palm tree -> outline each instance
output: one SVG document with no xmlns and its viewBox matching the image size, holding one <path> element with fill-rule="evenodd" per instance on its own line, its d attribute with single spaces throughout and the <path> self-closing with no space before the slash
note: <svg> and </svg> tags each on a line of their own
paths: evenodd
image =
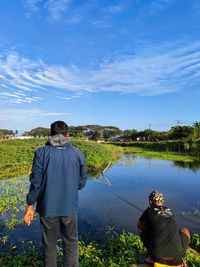
<svg viewBox="0 0 200 267">
<path fill-rule="evenodd" d="M 195 128 L 195 131 L 197 139 L 199 139 L 200 137 L 200 122 L 197 122 L 197 121 L 193 123 L 193 127 Z"/>
</svg>

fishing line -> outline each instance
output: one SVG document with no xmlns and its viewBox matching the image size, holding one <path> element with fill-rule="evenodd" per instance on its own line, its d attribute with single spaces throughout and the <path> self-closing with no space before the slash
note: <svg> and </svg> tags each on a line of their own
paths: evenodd
<svg viewBox="0 0 200 267">
<path fill-rule="evenodd" d="M 115 193 L 111 190 L 110 189 L 110 193 L 116 197 L 120 199 L 133 207 L 141 212 L 142 212 L 144 211 L 137 206 L 131 202 L 130 202 L 121 196 Z M 110 186 L 111 186 L 111 183 L 107 176 L 105 175 L 105 171 L 108 169 L 111 164 L 110 162 L 107 167 L 102 171 L 101 176 L 102 177 L 103 177 L 106 182 L 107 183 L 103 183 Z"/>
<path fill-rule="evenodd" d="M 110 193 L 114 195 L 123 201 L 127 203 L 141 212 L 142 212 L 144 211 L 132 203 L 125 199 L 119 195 L 115 193 L 112 192 Z"/>
</svg>

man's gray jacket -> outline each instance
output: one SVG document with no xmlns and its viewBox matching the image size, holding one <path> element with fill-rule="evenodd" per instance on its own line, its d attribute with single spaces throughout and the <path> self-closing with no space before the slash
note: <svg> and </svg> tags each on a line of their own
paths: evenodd
<svg viewBox="0 0 200 267">
<path fill-rule="evenodd" d="M 68 142 L 62 145 L 56 145 L 52 142 L 53 146 L 49 144 L 38 149 L 35 153 L 30 180 L 31 184 L 29 192 L 27 196 L 27 204 L 32 205 L 37 202 L 36 211 L 42 216 L 67 216 L 77 214 L 78 206 L 78 191 L 84 187 L 86 182 L 86 172 L 85 159 L 83 153 Z"/>
</svg>

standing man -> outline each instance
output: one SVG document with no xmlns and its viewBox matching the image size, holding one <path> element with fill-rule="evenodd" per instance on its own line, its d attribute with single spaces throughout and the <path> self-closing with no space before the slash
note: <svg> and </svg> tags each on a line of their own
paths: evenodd
<svg viewBox="0 0 200 267">
<path fill-rule="evenodd" d="M 56 267 L 57 241 L 57 228 L 59 225 L 63 243 L 63 259 L 64 267 L 78 267 L 78 239 L 77 220 L 78 198 L 78 191 L 84 187 L 86 182 L 86 172 L 85 159 L 83 153 L 69 143 L 68 125 L 62 121 L 57 121 L 51 124 L 51 135 L 46 146 L 39 148 L 35 153 L 30 180 L 31 183 L 29 192 L 27 196 L 27 209 L 24 218 L 25 222 L 29 225 L 34 217 L 34 210 L 33 206 L 36 202 L 36 212 L 39 212 L 42 233 L 42 237 L 44 252 L 44 267 Z"/>
<path fill-rule="evenodd" d="M 140 234 L 141 239 L 149 254 L 153 261 L 159 263 L 169 265 L 173 265 L 177 266 L 183 263 L 183 258 L 185 255 L 189 244 L 190 238 L 190 234 L 187 228 L 183 227 L 181 231 L 178 230 L 173 212 L 168 208 L 164 206 L 164 198 L 163 194 L 159 192 L 154 191 L 149 194 L 149 205 L 151 206 L 146 209 L 140 218 L 138 223 L 138 227 Z"/>
</svg>

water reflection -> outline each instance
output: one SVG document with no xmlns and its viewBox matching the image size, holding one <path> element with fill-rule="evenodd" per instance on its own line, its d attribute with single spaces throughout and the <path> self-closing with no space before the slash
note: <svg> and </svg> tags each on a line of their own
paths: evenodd
<svg viewBox="0 0 200 267">
<path fill-rule="evenodd" d="M 98 182 L 90 181 L 84 191 L 80 192 L 80 214 L 84 214 L 93 226 L 97 228 L 105 227 L 109 225 L 120 230 L 125 230 L 137 233 L 136 227 L 138 218 L 142 214 L 138 209 L 144 210 L 148 205 L 148 201 L 147 197 L 152 190 L 158 190 L 164 193 L 166 199 L 166 203 L 175 213 L 179 227 L 186 226 L 194 233 L 200 233 L 200 227 L 199 223 L 200 215 L 199 197 L 200 177 L 200 172 L 198 169 L 194 172 L 187 168 L 181 169 L 175 165 L 172 161 L 149 159 L 150 158 L 134 157 L 131 154 L 123 156 L 119 162 L 112 166 L 99 178 Z"/>
<path fill-rule="evenodd" d="M 142 212 L 148 205 L 148 195 L 153 190 L 158 190 L 164 193 L 166 201 L 166 206 L 170 207 L 175 213 L 179 227 L 185 226 L 189 228 L 192 233 L 200 233 L 200 227 L 199 223 L 200 217 L 200 197 L 199 193 L 200 183 L 200 168 L 199 164 L 186 164 L 163 160 L 159 160 L 140 157 L 135 157 L 129 154 L 122 157 L 120 161 L 113 165 L 105 169 L 101 176 L 97 180 L 89 179 L 85 188 L 79 192 L 79 233 L 93 239 L 100 239 L 105 228 L 109 226 L 114 227 L 119 231 L 123 230 L 137 233 L 137 222 Z M 41 236 L 39 223 L 36 219 L 31 226 L 21 225 L 10 232 L 7 228 L 0 232 L 3 235 L 9 235 L 10 243 L 22 239 L 26 241 L 31 240 L 40 240 Z M 0 183 L 6 191 L 5 184 L 10 188 L 16 184 L 14 179 Z M 28 187 L 28 179 L 24 181 L 24 188 Z M 9 187 L 9 181 L 12 184 Z M 22 197 L 25 199 L 25 195 Z"/>
<path fill-rule="evenodd" d="M 181 168 L 187 168 L 193 170 L 195 172 L 199 170 L 200 170 L 200 161 L 188 162 L 175 161 L 173 162 L 176 167 Z"/>
</svg>

